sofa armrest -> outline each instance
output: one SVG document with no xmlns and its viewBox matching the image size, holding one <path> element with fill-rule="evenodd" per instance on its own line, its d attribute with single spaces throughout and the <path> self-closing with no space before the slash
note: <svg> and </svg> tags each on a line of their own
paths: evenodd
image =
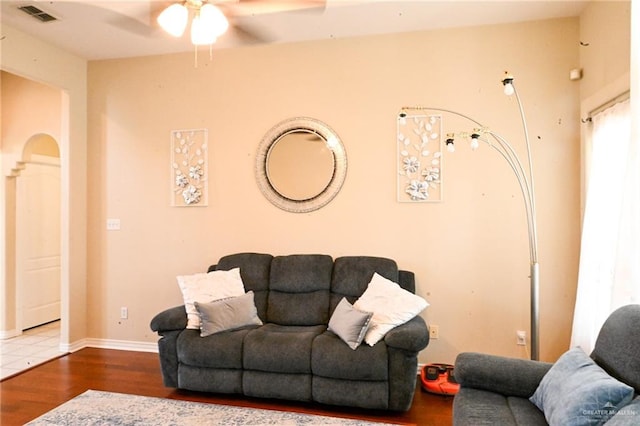
<svg viewBox="0 0 640 426">
<path fill-rule="evenodd" d="M 400 349 L 412 352 L 418 352 L 426 347 L 429 341 L 429 332 L 423 317 L 417 316 L 406 323 L 394 328 L 387 333 L 384 338 L 384 342 L 389 346 Z"/>
<path fill-rule="evenodd" d="M 186 328 L 187 322 L 187 317 L 184 305 L 170 308 L 163 311 L 156 315 L 151 321 L 150 326 L 152 331 L 158 332 L 158 334 L 168 331 L 181 330 Z"/>
<path fill-rule="evenodd" d="M 534 393 L 543 377 L 553 364 L 544 362 L 467 352 L 459 354 L 455 362 L 454 375 L 457 382 L 463 387 L 481 389 L 501 394 L 505 396 L 513 396 L 528 398 Z"/>
</svg>

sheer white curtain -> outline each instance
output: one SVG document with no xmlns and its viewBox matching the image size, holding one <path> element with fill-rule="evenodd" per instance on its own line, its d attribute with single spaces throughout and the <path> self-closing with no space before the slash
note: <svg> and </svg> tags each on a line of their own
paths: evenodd
<svg viewBox="0 0 640 426">
<path fill-rule="evenodd" d="M 640 195 L 638 141 L 631 142 L 631 118 L 630 103 L 627 99 L 592 117 L 592 154 L 591 169 L 588 174 L 588 183 L 583 224 L 579 273 L 571 346 L 580 346 L 589 354 L 593 348 L 600 328 L 610 313 L 618 307 L 631 303 L 640 303 Z"/>
</svg>

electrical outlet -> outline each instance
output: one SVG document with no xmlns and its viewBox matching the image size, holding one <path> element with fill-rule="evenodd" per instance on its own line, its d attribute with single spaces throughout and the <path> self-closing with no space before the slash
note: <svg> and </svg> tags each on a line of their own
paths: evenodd
<svg viewBox="0 0 640 426">
<path fill-rule="evenodd" d="M 429 335 L 431 339 L 438 339 L 439 337 L 439 326 L 437 325 L 429 325 Z"/>
<path fill-rule="evenodd" d="M 123 319 L 127 319 L 128 317 L 128 308 L 126 307 L 121 307 L 120 310 L 120 318 Z"/>
<path fill-rule="evenodd" d="M 519 331 L 516 331 L 517 341 L 517 345 L 522 346 L 526 346 L 526 332 L 521 330 L 517 330 Z"/>
</svg>

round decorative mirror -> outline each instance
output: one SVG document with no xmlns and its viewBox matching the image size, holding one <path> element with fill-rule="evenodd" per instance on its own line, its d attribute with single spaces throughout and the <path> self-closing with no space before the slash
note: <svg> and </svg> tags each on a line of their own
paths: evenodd
<svg viewBox="0 0 640 426">
<path fill-rule="evenodd" d="M 333 199 L 339 191 L 346 176 L 347 165 L 346 152 L 337 134 L 325 124 L 312 118 L 300 117 L 282 121 L 267 132 L 259 145 L 256 163 L 256 175 L 258 184 L 262 192 L 268 200 L 281 209 L 293 212 L 307 212 L 319 209 Z"/>
</svg>

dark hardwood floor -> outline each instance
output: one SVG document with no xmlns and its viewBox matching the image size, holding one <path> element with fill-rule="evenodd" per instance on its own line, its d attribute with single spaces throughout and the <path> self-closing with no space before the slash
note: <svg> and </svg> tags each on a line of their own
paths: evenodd
<svg viewBox="0 0 640 426">
<path fill-rule="evenodd" d="M 87 348 L 77 352 L 58 358 L 0 382 L 0 425 L 5 426 L 21 425 L 39 416 L 89 389 L 192 401 L 308 413 L 322 415 L 422 425 L 451 425 L 452 397 L 429 394 L 417 386 L 412 407 L 408 412 L 402 413 L 366 410 L 273 400 L 266 400 L 236 396 L 229 396 L 182 391 L 164 387 L 162 383 L 158 355 L 150 353 Z"/>
</svg>

